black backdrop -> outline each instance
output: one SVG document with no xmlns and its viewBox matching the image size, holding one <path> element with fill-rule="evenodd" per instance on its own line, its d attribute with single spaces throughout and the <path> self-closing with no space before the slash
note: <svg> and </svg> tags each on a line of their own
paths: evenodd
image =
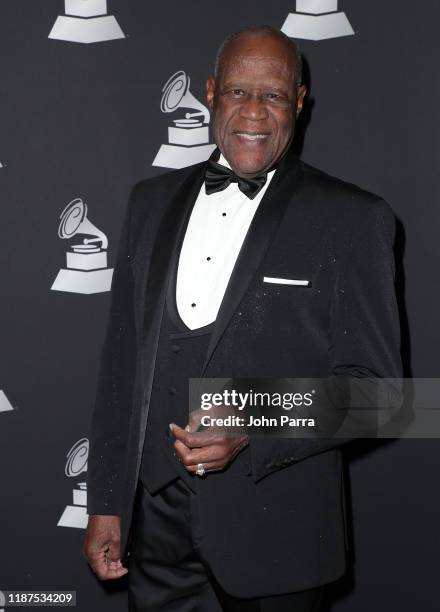
<svg viewBox="0 0 440 612">
<path fill-rule="evenodd" d="M 60 213 L 71 200 L 81 197 L 88 205 L 88 218 L 109 237 L 108 259 L 112 266 L 129 188 L 136 180 L 165 171 L 152 163 L 161 145 L 167 143 L 167 128 L 188 109 L 164 115 L 159 108 L 163 85 L 172 74 L 182 69 L 191 77 L 191 93 L 203 103 L 205 80 L 212 70 L 216 49 L 227 33 L 252 23 L 267 23 L 280 28 L 288 14 L 295 11 L 295 0 L 248 1 L 108 0 L 108 13 L 115 16 L 126 37 L 96 44 L 81 44 L 47 38 L 57 16 L 65 14 L 63 0 L 2 0 L 0 7 L 0 122 L 1 266 L 0 471 L 0 589 L 77 589 L 79 610 L 126 610 L 124 583 L 99 584 L 81 556 L 83 529 L 56 525 L 69 503 L 81 516 L 81 496 L 72 502 L 72 490 L 86 479 L 78 454 L 71 478 L 64 474 L 68 450 L 87 435 L 94 398 L 98 363 L 109 302 L 109 291 L 88 295 L 50 289 L 59 270 L 64 267 L 67 242 L 57 236 Z M 439 125 L 438 30 L 440 7 L 437 1 L 407 2 L 400 0 L 340 0 L 338 9 L 345 12 L 356 34 L 322 41 L 301 40 L 311 89 L 304 129 L 303 159 L 385 197 L 399 217 L 399 292 L 407 307 L 402 309 L 407 375 L 432 378 L 438 375 L 440 287 L 439 278 Z M 403 612 L 420 608 L 426 612 L 439 609 L 437 591 L 440 497 L 437 474 L 440 445 L 437 440 L 398 440 L 349 448 L 355 571 L 335 588 L 332 610 L 342 612 L 398 609 Z"/>
</svg>

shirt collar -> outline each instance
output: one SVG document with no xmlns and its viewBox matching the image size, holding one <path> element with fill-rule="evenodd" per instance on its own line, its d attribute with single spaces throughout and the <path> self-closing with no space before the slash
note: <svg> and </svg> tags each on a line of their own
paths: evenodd
<svg viewBox="0 0 440 612">
<path fill-rule="evenodd" d="M 224 154 L 220 153 L 220 157 L 219 158 L 218 163 L 223 165 L 230 169 L 231 169 L 231 167 L 229 163 L 223 155 Z"/>
</svg>

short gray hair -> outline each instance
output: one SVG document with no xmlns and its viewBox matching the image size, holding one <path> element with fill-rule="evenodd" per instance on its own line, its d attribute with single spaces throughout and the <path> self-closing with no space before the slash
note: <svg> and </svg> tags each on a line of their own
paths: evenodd
<svg viewBox="0 0 440 612">
<path fill-rule="evenodd" d="M 215 60 L 214 77 L 217 78 L 219 74 L 223 55 L 228 46 L 240 37 L 247 34 L 253 35 L 264 34 L 273 36 L 286 43 L 291 50 L 296 66 L 295 77 L 296 85 L 300 86 L 302 82 L 303 64 L 301 52 L 297 43 L 284 34 L 284 33 L 270 25 L 256 25 L 254 26 L 248 26 L 230 34 L 222 42 L 217 52 Z"/>
</svg>

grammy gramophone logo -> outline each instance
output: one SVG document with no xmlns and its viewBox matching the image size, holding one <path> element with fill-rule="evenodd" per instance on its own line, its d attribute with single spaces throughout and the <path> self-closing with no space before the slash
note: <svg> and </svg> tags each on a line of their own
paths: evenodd
<svg viewBox="0 0 440 612">
<path fill-rule="evenodd" d="M 0 412 L 5 412 L 14 410 L 13 409 L 13 407 L 7 397 L 3 390 L 0 390 Z"/>
<path fill-rule="evenodd" d="M 315 41 L 353 35 L 354 31 L 344 12 L 338 10 L 338 0 L 296 0 L 296 12 L 288 15 L 281 29 L 288 36 L 293 38 L 313 40 Z"/>
<path fill-rule="evenodd" d="M 88 520 L 87 507 L 87 482 L 78 482 L 73 490 L 73 504 L 66 506 L 56 526 L 79 528 L 86 529 Z M 87 464 L 89 452 L 89 442 L 87 438 L 82 438 L 74 444 L 67 454 L 67 461 L 65 467 L 65 475 L 70 478 L 78 478 L 82 473 L 87 472 Z"/>
<path fill-rule="evenodd" d="M 172 120 L 174 125 L 168 127 L 168 144 L 162 145 L 153 162 L 153 166 L 172 168 L 183 168 L 206 160 L 215 148 L 215 144 L 209 144 L 209 126 L 210 116 L 208 108 L 196 99 L 190 91 L 190 79 L 184 71 L 178 71 L 169 78 L 162 90 L 163 94 L 160 105 L 162 113 L 172 113 L 180 108 L 192 109 L 196 112 L 186 112 L 184 117 Z"/>
<path fill-rule="evenodd" d="M 69 249 L 66 253 L 66 267 L 60 270 L 51 288 L 51 290 L 87 294 L 91 294 L 111 291 L 113 268 L 107 268 L 107 256 L 108 240 L 105 234 L 91 223 L 87 216 L 87 204 L 80 198 L 76 198 L 68 204 L 61 214 L 58 232 L 59 237 L 66 240 L 75 239 L 75 244 L 70 244 Z"/>
<path fill-rule="evenodd" d="M 107 0 L 65 0 L 65 15 L 59 15 L 48 37 L 54 39 L 72 42 L 83 43 L 94 43 L 126 38 L 114 16 L 107 14 Z"/>
</svg>

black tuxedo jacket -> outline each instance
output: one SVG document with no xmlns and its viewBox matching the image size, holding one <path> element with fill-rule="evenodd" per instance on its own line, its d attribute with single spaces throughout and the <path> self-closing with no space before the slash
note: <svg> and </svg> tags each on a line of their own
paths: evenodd
<svg viewBox="0 0 440 612">
<path fill-rule="evenodd" d="M 390 207 L 381 198 L 306 165 L 289 150 L 281 161 L 253 219 L 223 298 L 200 377 L 258 378 L 355 376 L 396 378 L 401 376 L 398 312 L 395 299 L 393 246 L 395 219 Z M 201 552 L 225 590 L 238 597 L 255 597 L 311 588 L 338 578 L 345 570 L 346 538 L 340 440 L 259 438 L 253 438 L 227 469 L 199 480 L 200 519 L 203 529 Z M 88 470 L 88 514 L 114 514 L 122 516 L 122 556 L 130 550 L 130 524 L 141 459 L 168 272 L 175 250 L 176 236 L 203 183 L 205 162 L 137 183 L 131 194 L 114 273 L 110 316 L 102 356 L 96 403 L 91 425 Z M 263 283 L 264 276 L 311 280 L 309 287 Z"/>
</svg>

